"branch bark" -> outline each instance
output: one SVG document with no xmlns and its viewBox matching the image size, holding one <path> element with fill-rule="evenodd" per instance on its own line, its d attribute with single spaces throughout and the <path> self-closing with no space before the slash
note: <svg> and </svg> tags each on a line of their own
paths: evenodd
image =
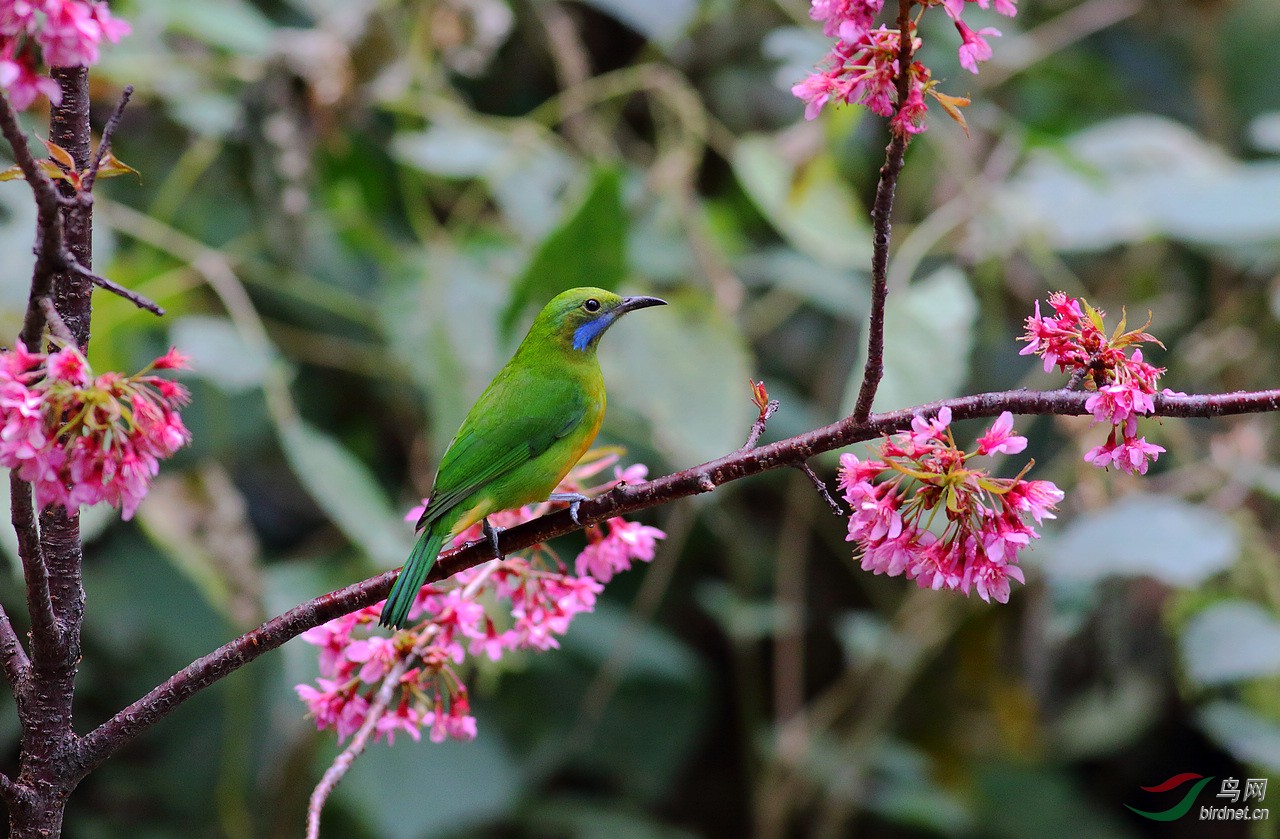
<svg viewBox="0 0 1280 839">
<path fill-rule="evenodd" d="M 859 422 L 867 421 L 884 369 L 883 359 L 885 312 L 892 213 L 897 181 L 902 170 L 909 138 L 905 131 L 895 130 L 890 122 L 891 138 L 886 150 L 885 161 L 881 167 L 871 214 L 873 223 L 872 286 L 871 307 L 868 326 L 868 354 L 853 416 Z M 913 0 L 899 0 L 898 25 L 900 36 L 898 60 L 899 71 L 895 80 L 898 109 L 906 102 L 910 87 L 910 69 L 913 58 L 913 40 L 910 10 Z"/>
<path fill-rule="evenodd" d="M 34 532 L 31 487 L 25 482 L 11 476 L 14 524 L 19 533 L 32 621 L 31 666 L 23 688 L 15 691 L 22 727 L 20 770 L 14 786 L 27 794 L 14 794 L 10 809 L 10 835 L 18 839 L 60 835 L 66 800 L 82 776 L 72 771 L 80 748 L 72 727 L 74 681 L 80 657 L 80 631 L 84 609 L 79 518 L 56 506 L 39 514 L 38 550 L 30 543 Z M 70 265 L 89 268 L 92 256 L 92 202 L 78 202 L 72 187 L 64 182 L 57 187 L 38 169 L 7 100 L 0 110 L 0 125 L 33 191 L 38 205 L 36 258 L 28 309 L 21 338 L 30 349 L 39 348 L 47 318 L 42 303 L 49 297 L 64 329 L 83 352 L 88 346 L 90 324 L 92 283 Z M 50 73 L 62 90 L 61 102 L 51 113 L 50 140 L 71 153 L 78 171 L 89 165 L 90 145 L 88 70 L 83 67 L 55 67 Z"/>
<path fill-rule="evenodd" d="M 740 449 L 722 458 L 641 484 L 623 486 L 581 503 L 576 525 L 566 509 L 505 530 L 498 536 L 502 553 L 510 553 L 607 519 L 711 490 L 720 485 L 774 469 L 797 466 L 812 456 L 908 427 L 914 415 L 934 416 L 942 407 L 950 407 L 954 420 L 996 416 L 1005 410 L 1024 415 L 1084 415 L 1088 393 L 1067 390 L 1039 391 L 1016 390 L 966 396 L 873 416 L 863 423 L 850 416 L 830 425 L 758 448 Z M 197 692 L 312 627 L 385 598 L 399 571 L 389 571 L 301 604 L 197 660 L 82 738 L 79 773 L 87 773 Z M 1157 396 L 1155 417 L 1213 417 L 1247 413 L 1280 411 L 1280 389 L 1215 395 Z M 485 539 L 442 553 L 428 579 L 438 581 L 492 558 L 492 549 Z"/>
</svg>

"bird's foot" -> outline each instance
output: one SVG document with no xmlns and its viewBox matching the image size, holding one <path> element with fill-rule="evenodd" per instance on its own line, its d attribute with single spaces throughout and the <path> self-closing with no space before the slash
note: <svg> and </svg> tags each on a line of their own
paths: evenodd
<svg viewBox="0 0 1280 839">
<path fill-rule="evenodd" d="M 506 558 L 500 550 L 499 543 L 499 535 L 505 529 L 492 525 L 486 516 L 482 521 L 482 531 L 487 538 L 493 551 L 494 558 L 500 561 Z"/>
<path fill-rule="evenodd" d="M 588 497 L 580 493 L 568 492 L 570 493 L 554 493 L 549 496 L 548 500 L 554 502 L 567 502 L 569 505 L 569 510 L 571 518 L 575 525 L 581 525 L 579 518 L 579 509 L 582 502 L 589 500 Z"/>
</svg>

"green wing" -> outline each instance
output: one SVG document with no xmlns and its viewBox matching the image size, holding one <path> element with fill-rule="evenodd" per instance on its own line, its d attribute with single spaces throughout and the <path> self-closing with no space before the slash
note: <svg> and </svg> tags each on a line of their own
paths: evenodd
<svg viewBox="0 0 1280 839">
<path fill-rule="evenodd" d="M 582 389 L 560 380 L 520 375 L 505 369 L 474 405 L 442 459 L 429 504 L 416 525 L 420 529 L 439 519 L 478 490 L 534 459 L 570 433 L 581 423 L 591 404 Z"/>
</svg>

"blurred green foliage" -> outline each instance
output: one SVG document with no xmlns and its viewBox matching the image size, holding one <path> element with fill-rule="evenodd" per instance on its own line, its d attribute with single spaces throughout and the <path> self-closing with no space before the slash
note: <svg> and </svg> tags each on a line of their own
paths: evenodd
<svg viewBox="0 0 1280 839">
<path fill-rule="evenodd" d="M 807 124 L 787 89 L 825 49 L 797 0 L 528 0 L 260 0 L 119 0 L 135 31 L 94 73 L 99 125 L 122 84 L 138 87 L 114 150 L 142 174 L 105 183 L 97 203 L 96 266 L 170 309 L 162 321 L 99 293 L 91 357 L 95 366 L 134 369 L 174 342 L 194 356 L 193 446 L 168 467 L 132 525 L 89 510 L 88 615 L 77 727 L 94 725 L 197 656 L 294 603 L 399 563 L 412 535 L 400 515 L 424 493 L 450 434 L 546 297 L 582 282 L 664 295 L 670 309 L 618 326 L 602 350 L 611 403 L 602 437 L 660 474 L 737 448 L 753 419 L 748 378 L 763 378 L 782 406 L 765 439 L 797 433 L 841 416 L 858 384 L 870 243 L 867 209 L 885 139 L 880 120 L 848 109 Z M 1148 804 L 1138 789 L 1184 771 L 1235 777 L 1280 775 L 1280 485 L 1274 417 L 1148 423 L 1147 435 L 1170 451 L 1144 480 L 1090 470 L 1080 456 L 1098 437 L 1085 420 L 1025 419 L 1036 472 L 1068 490 L 1062 515 L 1032 554 L 1027 585 L 1000 609 L 860 573 L 834 519 L 801 477 L 775 473 L 649 514 L 670 536 L 653 565 L 620 578 L 556 653 L 509 659 L 474 676 L 480 739 L 471 744 L 377 746 L 360 760 L 326 812 L 325 835 L 358 837 L 683 838 L 900 836 L 1267 836 L 1268 824 L 1151 824 L 1121 806 Z M 927 14 L 925 57 L 951 93 L 972 95 L 969 138 L 942 118 L 911 145 L 896 211 L 883 409 L 981 389 L 1055 386 L 1012 343 L 1033 300 L 1058 287 L 1112 310 L 1152 311 L 1171 387 L 1192 392 L 1275 386 L 1280 362 L 1280 8 L 1271 0 L 1024 0 L 980 77 L 958 69 L 951 29 Z M 67 816 L 70 837 L 297 837 L 309 792 L 337 748 L 312 730 L 291 687 L 315 677 L 314 649 L 294 641 L 197 697 L 84 783 Z M 0 189 L 0 327 L 15 335 L 25 297 L 34 210 L 20 183 Z M 21 615 L 19 576 L 13 567 L 0 599 Z M 0 731 L 11 764 L 17 736 L 11 712 Z"/>
</svg>

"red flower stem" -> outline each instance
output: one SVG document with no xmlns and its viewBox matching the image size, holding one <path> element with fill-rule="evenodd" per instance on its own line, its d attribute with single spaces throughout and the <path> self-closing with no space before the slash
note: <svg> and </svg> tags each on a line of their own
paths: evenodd
<svg viewBox="0 0 1280 839">
<path fill-rule="evenodd" d="M 950 407 L 954 420 L 996 416 L 1006 410 L 1023 415 L 1084 415 L 1088 394 L 1064 390 L 1048 391 L 1017 390 L 971 395 L 872 416 L 862 423 L 851 416 L 832 424 L 758 448 L 737 451 L 713 461 L 641 484 L 620 486 L 603 495 L 582 502 L 577 526 L 564 508 L 501 532 L 499 539 L 502 552 L 511 553 L 616 516 L 669 503 L 677 499 L 709 491 L 725 483 L 780 468 L 793 467 L 815 455 L 908 428 L 914 415 L 934 416 L 942 407 Z M 311 628 L 385 598 L 399 571 L 390 571 L 302 603 L 197 660 L 82 738 L 77 772 L 87 773 L 191 696 L 268 651 Z M 1154 417 L 1206 417 L 1280 411 L 1280 390 L 1223 394 L 1156 397 Z M 479 540 L 442 554 L 428 579 L 434 582 L 491 559 L 488 540 Z"/>
<path fill-rule="evenodd" d="M 879 384 L 883 376 L 885 311 L 892 210 L 897 182 L 903 166 L 909 138 L 907 132 L 895 130 L 891 119 L 890 124 L 891 139 L 886 149 L 885 160 L 880 170 L 871 214 L 873 222 L 872 291 L 868 331 L 868 350 L 863 377 L 852 417 L 861 424 L 868 420 Z M 913 0 L 898 0 L 899 47 L 898 70 L 895 80 L 898 110 L 906 103 L 910 88 L 910 70 L 913 58 L 913 39 L 910 12 Z"/>
</svg>

